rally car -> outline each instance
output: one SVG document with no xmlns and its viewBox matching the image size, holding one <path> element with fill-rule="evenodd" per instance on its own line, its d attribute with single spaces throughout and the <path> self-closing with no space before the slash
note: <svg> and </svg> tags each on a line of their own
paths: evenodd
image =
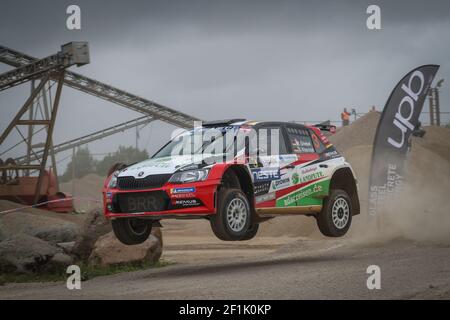
<svg viewBox="0 0 450 320">
<path fill-rule="evenodd" d="M 118 164 L 111 169 L 103 187 L 104 215 L 111 220 L 115 236 L 126 245 L 140 244 L 147 239 L 153 226 L 159 226 L 162 219 L 200 218 L 209 220 L 213 232 L 220 239 L 228 241 L 247 240 L 256 236 L 260 222 L 282 215 L 306 215 L 314 217 L 322 234 L 331 237 L 342 237 L 349 229 L 353 216 L 361 213 L 355 175 L 350 165 L 329 141 L 322 131 L 336 129 L 332 126 L 309 126 L 286 122 L 254 122 L 241 119 L 205 122 L 202 126 L 182 133 L 172 139 L 149 159 L 132 165 Z"/>
</svg>

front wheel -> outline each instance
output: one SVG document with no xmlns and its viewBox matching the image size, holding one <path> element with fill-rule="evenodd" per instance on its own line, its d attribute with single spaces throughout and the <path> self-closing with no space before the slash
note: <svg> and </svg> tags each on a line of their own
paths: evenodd
<svg viewBox="0 0 450 320">
<path fill-rule="evenodd" d="M 214 233 L 220 240 L 231 241 L 243 240 L 248 233 L 251 222 L 251 212 L 248 200 L 245 194 L 239 189 L 230 189 L 222 188 L 218 194 L 218 198 L 217 213 L 210 218 L 211 227 Z"/>
<path fill-rule="evenodd" d="M 124 244 L 129 245 L 136 245 L 142 243 L 147 240 L 151 232 L 152 228 L 152 223 L 148 221 L 142 219 L 134 218 L 119 218 L 112 221 L 112 226 L 114 233 L 118 240 Z"/>
<path fill-rule="evenodd" d="M 240 239 L 241 241 L 245 240 L 249 240 L 254 238 L 255 237 L 257 233 L 259 228 L 259 224 L 255 224 L 251 225 L 244 236 Z"/>
<path fill-rule="evenodd" d="M 329 197 L 325 199 L 323 208 L 317 217 L 317 222 L 319 229 L 323 235 L 330 237 L 340 237 L 346 234 L 351 224 L 353 213 L 350 198 L 345 190 L 335 189 L 330 192 Z"/>
</svg>

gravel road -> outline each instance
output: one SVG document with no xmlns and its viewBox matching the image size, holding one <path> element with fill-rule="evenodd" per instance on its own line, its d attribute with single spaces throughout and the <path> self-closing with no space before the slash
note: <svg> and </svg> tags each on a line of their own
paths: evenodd
<svg viewBox="0 0 450 320">
<path fill-rule="evenodd" d="M 68 290 L 63 282 L 49 283 L 8 284 L 0 287 L 0 299 L 26 299 L 30 298 L 45 299 L 361 299 L 394 299 L 450 299 L 450 246 L 417 244 L 406 241 L 394 241 L 376 244 L 358 244 L 343 240 L 308 240 L 296 239 L 271 251 L 263 247 L 259 247 L 252 250 L 262 250 L 260 255 L 237 254 L 241 248 L 235 246 L 219 257 L 207 260 L 208 252 L 212 253 L 225 248 L 203 248 L 205 257 L 197 261 L 180 263 L 161 268 L 94 278 L 82 283 L 81 290 Z M 366 284 L 367 276 L 366 270 L 369 265 L 378 265 L 381 269 L 381 290 L 368 290 Z M 247 246 L 243 249 L 242 254 L 252 249 Z M 189 249 L 184 255 L 189 255 Z"/>
</svg>

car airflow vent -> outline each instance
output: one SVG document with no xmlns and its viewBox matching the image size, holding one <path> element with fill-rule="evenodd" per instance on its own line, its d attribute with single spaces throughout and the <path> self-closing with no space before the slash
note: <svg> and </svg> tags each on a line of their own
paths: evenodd
<svg viewBox="0 0 450 320">
<path fill-rule="evenodd" d="M 160 174 L 156 175 L 150 175 L 143 178 L 135 178 L 131 176 L 119 177 L 117 181 L 118 183 L 118 188 L 124 190 L 134 190 L 145 189 L 158 188 L 163 186 L 170 178 L 172 174 Z"/>
</svg>

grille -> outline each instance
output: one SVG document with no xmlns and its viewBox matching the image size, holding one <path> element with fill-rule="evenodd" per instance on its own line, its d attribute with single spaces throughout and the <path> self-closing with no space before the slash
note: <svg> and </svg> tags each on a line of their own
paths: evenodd
<svg viewBox="0 0 450 320">
<path fill-rule="evenodd" d="M 118 177 L 117 184 L 119 189 L 126 190 L 135 190 L 144 189 L 157 188 L 161 187 L 168 181 L 172 174 L 159 174 L 157 175 L 150 175 L 146 177 L 137 179 L 131 176 L 122 177 Z"/>
<path fill-rule="evenodd" d="M 167 209 L 169 203 L 169 199 L 166 193 L 162 191 L 155 191 L 151 192 L 122 193 L 116 194 L 114 204 L 115 212 L 129 213 L 148 212 L 156 212 L 163 211 Z"/>
</svg>

